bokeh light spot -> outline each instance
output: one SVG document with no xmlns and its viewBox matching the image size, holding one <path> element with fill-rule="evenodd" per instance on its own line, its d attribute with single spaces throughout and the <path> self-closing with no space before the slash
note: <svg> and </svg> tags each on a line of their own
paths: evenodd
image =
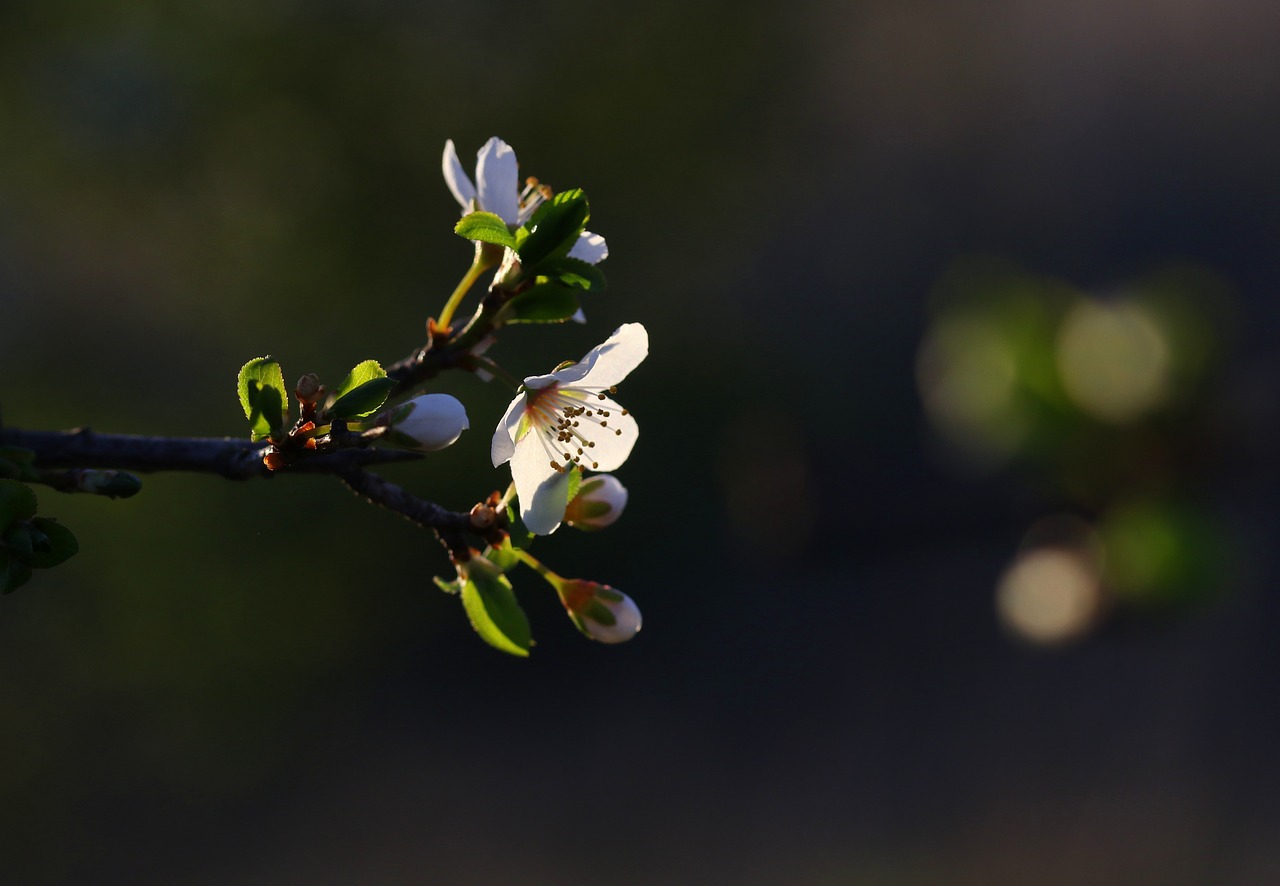
<svg viewBox="0 0 1280 886">
<path fill-rule="evenodd" d="M 1169 395 L 1171 362 L 1169 345 L 1160 327 L 1144 307 L 1130 303 L 1105 303 L 1091 299 L 1080 299 L 1064 318 L 1059 334 L 1057 356 L 1059 369 L 1065 390 L 1080 408 L 1098 419 L 1115 424 L 1126 424 L 1142 417 L 1164 404 Z"/>
</svg>

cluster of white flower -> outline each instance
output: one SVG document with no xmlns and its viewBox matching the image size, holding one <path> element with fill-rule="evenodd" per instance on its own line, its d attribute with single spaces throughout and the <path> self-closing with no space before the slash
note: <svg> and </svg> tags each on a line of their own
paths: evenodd
<svg viewBox="0 0 1280 886">
<path fill-rule="evenodd" d="M 522 523 L 535 535 L 550 535 L 563 523 L 586 530 L 601 529 L 617 520 L 627 502 L 627 489 L 609 473 L 625 463 L 636 442 L 639 427 L 630 413 L 612 398 L 618 386 L 648 355 L 648 335 L 642 324 L 626 323 L 578 361 L 545 374 L 526 377 L 496 428 L 490 446 L 494 467 L 509 463 Z M 513 232 L 527 223 L 553 192 L 533 177 L 520 182 L 515 150 L 495 136 L 478 151 L 474 181 L 461 165 L 452 139 L 445 144 L 442 165 L 445 182 L 466 216 L 477 211 L 497 215 Z M 590 637 L 608 644 L 633 638 L 642 624 L 639 610 L 630 598 L 609 586 L 577 579 L 564 579 L 538 564 L 539 571 L 552 583 L 575 624 Z M 453 443 L 469 424 L 463 404 L 443 393 L 418 396 L 400 408 L 392 428 L 424 450 L 440 449 Z M 609 256 L 605 238 L 583 229 L 565 257 L 595 265 Z M 520 272 L 520 256 L 508 245 L 494 279 L 497 286 Z M 570 498 L 575 471 L 579 473 L 577 494 Z M 585 322 L 581 309 L 570 319 Z"/>
</svg>

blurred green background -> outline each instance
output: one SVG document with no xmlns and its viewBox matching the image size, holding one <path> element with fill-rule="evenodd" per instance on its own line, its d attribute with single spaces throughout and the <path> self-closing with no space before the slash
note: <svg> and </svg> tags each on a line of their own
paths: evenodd
<svg viewBox="0 0 1280 886">
<path fill-rule="evenodd" d="M 335 380 L 359 359 L 395 360 L 413 348 L 470 260 L 438 162 L 447 137 L 465 160 L 492 134 L 512 143 L 526 172 L 591 195 L 594 229 L 609 238 L 609 291 L 586 304 L 591 325 L 511 330 L 492 353 L 517 374 L 545 372 L 632 320 L 649 327 L 652 355 L 618 395 L 643 427 L 634 457 L 619 473 L 633 499 L 617 527 L 590 537 L 563 530 L 537 549 L 560 572 L 608 582 L 632 594 L 646 614 L 641 637 L 618 649 L 586 643 L 533 575 L 516 576 L 539 642 L 531 661 L 510 660 L 481 643 L 430 577 L 449 568 L 430 537 L 320 477 L 248 483 L 159 474 L 126 503 L 42 493 L 42 508 L 77 530 L 82 553 L 0 603 L 0 873 L 8 883 L 747 883 L 988 884 L 1271 883 L 1280 879 L 1280 791 L 1274 773 L 1280 667 L 1276 487 L 1280 208 L 1280 14 L 1262 0 L 704 3 L 603 7 L 578 3 L 78 2 L 0 4 L 0 406 L 12 427 L 187 435 L 241 434 L 235 370 L 259 353 Z M 1108 551 L 1105 568 L 1084 555 L 1088 618 L 1043 649 L 1010 617 L 1008 567 L 1052 515 L 1070 514 L 1069 552 Z M 488 438 L 508 395 L 469 377 L 440 383 L 467 403 L 473 427 L 454 448 L 385 474 L 446 506 L 463 509 L 507 479 L 488 464 Z M 1105 398 L 1133 378 L 1155 378 L 1134 400 Z"/>
</svg>

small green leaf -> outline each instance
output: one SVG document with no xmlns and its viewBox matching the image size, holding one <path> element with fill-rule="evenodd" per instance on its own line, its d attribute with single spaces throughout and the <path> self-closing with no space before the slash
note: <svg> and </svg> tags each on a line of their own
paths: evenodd
<svg viewBox="0 0 1280 886">
<path fill-rule="evenodd" d="M 596 266 L 584 261 L 567 257 L 545 261 L 537 268 L 540 275 L 569 286 L 592 292 L 602 291 L 606 288 L 605 277 L 602 271 Z"/>
<path fill-rule="evenodd" d="M 398 382 L 393 379 L 384 376 L 371 379 L 353 388 L 338 398 L 329 409 L 330 415 L 342 419 L 352 419 L 369 415 L 381 407 Z"/>
<path fill-rule="evenodd" d="M 526 616 L 516 599 L 509 580 L 494 565 L 483 559 L 473 558 L 468 567 L 468 579 L 462 590 L 462 601 L 472 626 L 484 641 L 500 650 L 516 656 L 526 657 L 532 642 L 529 624 Z"/>
<path fill-rule="evenodd" d="M 286 411 L 288 392 L 285 386 L 280 365 L 269 357 L 260 357 L 250 361 L 241 368 L 238 379 L 238 388 L 241 405 L 255 439 L 282 433 L 286 419 Z"/>
<path fill-rule="evenodd" d="M 573 316 L 579 309 L 578 290 L 553 282 L 547 282 L 533 287 L 517 296 L 508 303 L 503 312 L 504 323 L 542 323 L 563 322 Z"/>
<path fill-rule="evenodd" d="M 386 377 L 386 373 L 377 360 L 369 359 L 362 362 L 353 367 L 341 384 L 331 395 L 335 401 L 357 387 L 374 379 Z"/>
<path fill-rule="evenodd" d="M 34 516 L 37 511 L 38 503 L 36 496 L 32 490 L 24 484 L 15 480 L 4 479 L 0 481 L 0 532 L 5 531 L 17 521 L 27 520 Z"/>
<path fill-rule="evenodd" d="M 0 593 L 8 594 L 27 582 L 31 576 L 31 568 L 15 557 L 10 556 L 8 550 L 0 549 Z"/>
<path fill-rule="evenodd" d="M 35 551 L 32 531 L 29 523 L 21 522 L 15 524 L 4 534 L 3 543 L 11 555 L 24 562 L 29 563 Z M 47 540 L 38 530 L 35 534 L 47 545 Z"/>
<path fill-rule="evenodd" d="M 508 572 L 520 562 L 513 548 L 509 537 L 504 537 L 501 545 L 495 548 L 491 546 L 485 553 L 485 557 L 503 572 Z"/>
<path fill-rule="evenodd" d="M 564 258 L 575 244 L 589 217 L 589 205 L 585 195 L 579 188 L 556 194 L 553 198 L 544 202 L 529 220 L 516 234 L 517 249 L 525 274 L 541 274 L 540 263 L 552 259 Z"/>
<path fill-rule="evenodd" d="M 33 527 L 46 537 L 46 542 L 38 546 L 29 563 L 33 568 L 49 568 L 59 565 L 77 553 L 79 549 L 77 539 L 71 531 L 55 520 L 48 518 L 35 518 L 32 522 Z"/>
<path fill-rule="evenodd" d="M 503 247 L 516 248 L 516 239 L 502 218 L 493 213 L 478 211 L 464 216 L 455 226 L 455 233 L 469 240 L 495 244 Z"/>
</svg>

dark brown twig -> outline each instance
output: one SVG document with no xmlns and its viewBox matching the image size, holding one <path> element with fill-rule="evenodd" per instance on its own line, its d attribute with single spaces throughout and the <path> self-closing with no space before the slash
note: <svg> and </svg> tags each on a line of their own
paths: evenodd
<svg viewBox="0 0 1280 886">
<path fill-rule="evenodd" d="M 0 428 L 0 445 L 25 448 L 34 451 L 36 467 L 45 468 L 98 468 L 147 472 L 160 471 L 181 471 L 207 473 L 238 480 L 272 476 L 262 461 L 262 450 L 267 444 L 243 439 L 162 437 L 96 433 L 88 429 L 53 432 Z M 419 453 L 374 449 L 345 449 L 301 459 L 282 473 L 339 474 L 369 466 L 420 459 Z"/>
</svg>

